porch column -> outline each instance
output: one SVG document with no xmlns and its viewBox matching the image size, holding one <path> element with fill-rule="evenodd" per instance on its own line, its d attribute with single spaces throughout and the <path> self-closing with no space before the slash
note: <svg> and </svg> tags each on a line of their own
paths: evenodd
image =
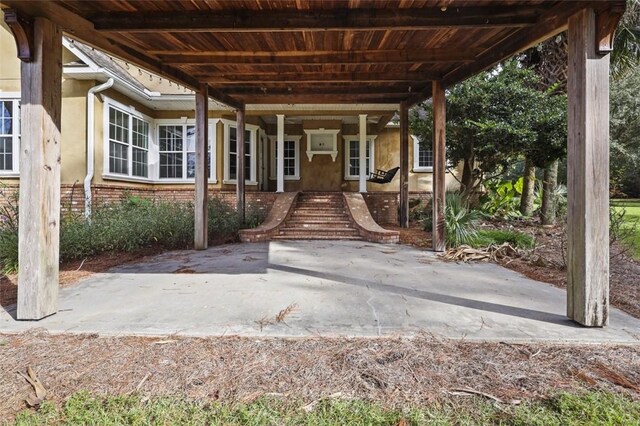
<svg viewBox="0 0 640 426">
<path fill-rule="evenodd" d="M 60 194 L 61 62 L 62 58 L 61 31 L 55 24 L 45 18 L 35 18 L 29 30 L 33 31 L 33 45 L 31 61 L 21 63 L 21 116 L 22 132 L 20 152 L 19 223 L 19 263 L 17 309 L 17 318 L 21 320 L 37 320 L 57 312 L 58 298 Z"/>
<path fill-rule="evenodd" d="M 400 186 L 400 192 L 399 196 L 400 206 L 400 226 L 407 229 L 409 225 L 409 208 L 408 191 L 409 183 L 408 179 L 409 163 L 408 153 L 409 143 L 408 107 L 408 103 L 402 102 L 400 104 Z"/>
<path fill-rule="evenodd" d="M 194 246 L 196 250 L 202 250 L 207 248 L 208 244 L 208 181 L 209 175 L 208 152 L 208 86 L 204 85 L 196 93 L 196 153 L 195 176 L 195 201 L 194 210 L 195 218 Z"/>
<path fill-rule="evenodd" d="M 432 148 L 433 160 L 432 189 L 432 206 L 433 210 L 432 214 L 433 218 L 432 235 L 433 250 L 437 252 L 441 252 L 445 250 L 445 174 L 446 161 L 445 156 L 446 132 L 446 101 L 444 89 L 439 81 L 433 81 L 432 86 L 433 116 L 433 144 Z"/>
<path fill-rule="evenodd" d="M 363 193 L 367 192 L 367 177 L 368 179 L 367 170 L 366 152 L 367 140 L 367 129 L 366 125 L 367 121 L 367 114 L 360 114 L 359 117 L 359 186 L 359 192 Z"/>
<path fill-rule="evenodd" d="M 237 153 L 236 160 L 237 181 L 236 186 L 236 193 L 237 203 L 236 208 L 243 224 L 245 220 L 245 143 L 244 139 L 245 135 L 245 110 L 243 106 L 241 109 L 236 110 L 237 131 L 236 140 L 237 147 L 236 148 Z"/>
<path fill-rule="evenodd" d="M 596 50 L 596 16 L 593 9 L 584 9 L 569 19 L 568 122 L 568 266 L 567 317 L 585 326 L 604 326 L 608 324 L 609 297 L 609 86 L 609 54 L 601 55 Z"/>
<path fill-rule="evenodd" d="M 286 117 L 282 114 L 277 114 L 277 154 L 276 158 L 277 166 L 277 190 L 276 192 L 280 193 L 284 192 L 284 117 Z"/>
</svg>

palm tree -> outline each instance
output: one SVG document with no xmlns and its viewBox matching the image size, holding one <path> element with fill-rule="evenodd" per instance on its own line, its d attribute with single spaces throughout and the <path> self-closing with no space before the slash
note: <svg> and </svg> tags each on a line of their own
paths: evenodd
<svg viewBox="0 0 640 426">
<path fill-rule="evenodd" d="M 568 68 L 568 42 L 566 32 L 546 41 L 524 53 L 520 59 L 524 65 L 532 68 L 540 76 L 541 80 L 539 89 L 544 91 L 551 90 L 557 93 L 566 93 Z M 612 78 L 619 78 L 623 76 L 636 66 L 640 65 L 640 0 L 627 0 L 627 9 L 621 20 L 614 39 L 614 49 L 611 59 Z M 541 220 L 543 225 L 552 224 L 556 221 L 556 209 L 554 197 L 554 190 L 557 185 L 558 159 L 544 166 L 543 195 L 541 210 Z M 529 170 L 525 170 L 525 178 L 534 174 Z M 529 202 L 524 199 L 520 205 L 525 206 Z M 531 162 L 526 162 L 532 167 Z M 533 181 L 528 183 L 533 186 Z"/>
</svg>

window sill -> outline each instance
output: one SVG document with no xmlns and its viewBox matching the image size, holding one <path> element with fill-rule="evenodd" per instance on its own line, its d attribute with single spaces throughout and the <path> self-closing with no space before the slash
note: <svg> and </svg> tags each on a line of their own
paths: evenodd
<svg viewBox="0 0 640 426">
<path fill-rule="evenodd" d="M 286 181 L 298 181 L 300 180 L 300 176 L 285 176 L 284 179 Z M 270 176 L 269 179 L 271 181 L 277 181 L 277 177 L 273 176 Z"/>
<path fill-rule="evenodd" d="M 111 174 L 103 174 L 103 179 L 107 180 L 111 180 L 127 182 L 138 183 L 152 184 L 156 185 L 160 184 L 179 185 L 181 184 L 186 185 L 191 184 L 195 184 L 195 180 L 193 179 L 178 180 L 178 179 L 165 179 L 154 180 L 146 178 L 141 178 L 115 175 Z M 216 180 L 209 180 L 208 184 L 216 184 L 219 182 Z"/>
<path fill-rule="evenodd" d="M 19 172 L 0 172 L 0 179 L 15 178 L 19 178 L 20 176 Z"/>
<path fill-rule="evenodd" d="M 414 167 L 412 171 L 415 173 L 432 173 L 433 171 L 433 167 Z"/>
<path fill-rule="evenodd" d="M 258 182 L 256 181 L 245 180 L 245 185 L 254 186 L 258 185 Z M 235 185 L 237 184 L 237 180 L 223 180 L 223 184 L 230 184 Z"/>
<path fill-rule="evenodd" d="M 344 180 L 347 181 L 359 181 L 360 177 L 358 176 L 345 176 Z M 369 179 L 370 175 L 366 175 L 366 179 Z"/>
</svg>

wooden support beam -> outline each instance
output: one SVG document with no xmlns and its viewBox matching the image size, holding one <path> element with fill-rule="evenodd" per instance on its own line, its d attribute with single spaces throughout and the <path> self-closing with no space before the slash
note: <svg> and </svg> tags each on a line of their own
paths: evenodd
<svg viewBox="0 0 640 426">
<path fill-rule="evenodd" d="M 258 70 L 246 73 L 218 73 L 213 71 L 205 74 L 195 74 L 195 77 L 213 84 L 224 84 L 255 83 L 259 84 L 282 83 L 325 83 L 329 82 L 338 83 L 365 82 L 415 82 L 419 83 L 439 78 L 439 75 L 431 72 L 420 72 L 408 71 L 400 72 L 396 71 L 382 72 L 262 72 Z"/>
<path fill-rule="evenodd" d="M 245 112 L 244 107 L 240 109 L 236 110 L 236 151 L 237 155 L 236 160 L 236 176 L 237 180 L 236 185 L 236 209 L 243 224 L 245 221 L 245 160 Z"/>
<path fill-rule="evenodd" d="M 568 127 L 568 266 L 567 317 L 585 326 L 600 327 L 608 324 L 609 302 L 609 64 L 609 55 L 602 56 L 597 52 L 596 27 L 596 15 L 593 9 L 583 9 L 569 19 Z"/>
<path fill-rule="evenodd" d="M 208 87 L 204 85 L 195 93 L 196 109 L 196 153 L 195 176 L 195 202 L 194 206 L 195 220 L 194 246 L 196 250 L 205 250 L 208 246 L 208 185 L 209 177 L 208 144 Z"/>
<path fill-rule="evenodd" d="M 446 100 L 444 88 L 440 82 L 434 80 L 432 89 L 433 111 L 433 143 L 432 147 L 433 161 L 432 190 L 433 224 L 432 229 L 432 240 L 433 250 L 437 252 L 442 252 L 446 250 L 445 237 L 445 179 L 446 159 L 445 155 L 446 135 Z"/>
<path fill-rule="evenodd" d="M 408 97 L 405 95 L 390 95 L 373 93 L 366 95 L 334 94 L 328 95 L 308 94 L 284 95 L 266 95 L 262 96 L 256 95 L 237 97 L 245 104 L 299 104 L 312 103 L 316 104 L 359 103 L 397 104 Z"/>
<path fill-rule="evenodd" d="M 98 31 L 107 32 L 156 32 L 160 31 L 181 32 L 218 32 L 231 33 L 259 31 L 263 32 L 314 31 L 396 30 L 409 31 L 457 27 L 468 28 L 520 27 L 535 24 L 542 7 L 519 6 L 468 7 L 454 7 L 443 9 L 439 7 L 403 9 L 366 9 L 288 10 L 228 10 L 205 13 L 201 11 L 161 12 L 119 12 L 103 13 L 90 17 Z"/>
<path fill-rule="evenodd" d="M 400 226 L 403 228 L 409 228 L 409 189 L 409 141 L 410 137 L 409 133 L 408 110 L 408 105 L 405 101 L 400 104 L 400 112 L 399 116 L 400 120 L 400 191 L 399 195 L 400 209 Z"/>
<path fill-rule="evenodd" d="M 17 311 L 17 318 L 21 320 L 37 320 L 58 312 L 58 292 L 60 209 L 60 169 L 61 87 L 62 33 L 55 24 L 45 18 L 34 18 L 33 49 L 31 61 L 21 63 L 21 127 L 19 209 L 20 213 L 19 230 L 19 261 Z"/>
<path fill-rule="evenodd" d="M 468 50 L 461 52 L 443 49 L 399 50 L 357 50 L 347 51 L 343 50 L 323 51 L 204 51 L 200 52 L 182 51 L 152 51 L 151 54 L 157 55 L 164 63 L 175 65 L 262 65 L 269 66 L 278 65 L 322 65 L 363 64 L 368 65 L 373 63 L 378 64 L 412 65 L 424 63 L 466 62 L 473 60 L 480 51 Z"/>
</svg>

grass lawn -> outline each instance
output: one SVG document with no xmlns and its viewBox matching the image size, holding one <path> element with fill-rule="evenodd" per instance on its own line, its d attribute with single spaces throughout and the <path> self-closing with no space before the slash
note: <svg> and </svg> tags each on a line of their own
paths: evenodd
<svg viewBox="0 0 640 426">
<path fill-rule="evenodd" d="M 612 200 L 610 204 L 618 210 L 624 209 L 626 211 L 625 218 L 625 223 L 632 227 L 634 223 L 637 224 L 635 235 L 626 243 L 631 245 L 634 256 L 637 260 L 640 260 L 640 199 L 636 199 L 632 200 Z"/>
<path fill-rule="evenodd" d="M 293 403 L 274 398 L 261 399 L 249 404 L 224 405 L 217 403 L 207 404 L 187 401 L 175 398 L 154 398 L 147 400 L 137 395 L 98 397 L 80 391 L 70 397 L 61 408 L 45 402 L 38 411 L 26 410 L 20 413 L 15 421 L 17 425 L 65 424 L 70 425 L 205 425 L 390 425 L 546 425 L 631 425 L 640 423 L 640 402 L 621 396 L 604 392 L 593 392 L 580 395 L 562 393 L 546 401 L 528 402 L 517 405 L 498 403 L 477 397 L 471 397 L 463 401 L 434 403 L 426 407 L 389 410 L 370 402 L 335 398 L 307 403 Z"/>
</svg>

